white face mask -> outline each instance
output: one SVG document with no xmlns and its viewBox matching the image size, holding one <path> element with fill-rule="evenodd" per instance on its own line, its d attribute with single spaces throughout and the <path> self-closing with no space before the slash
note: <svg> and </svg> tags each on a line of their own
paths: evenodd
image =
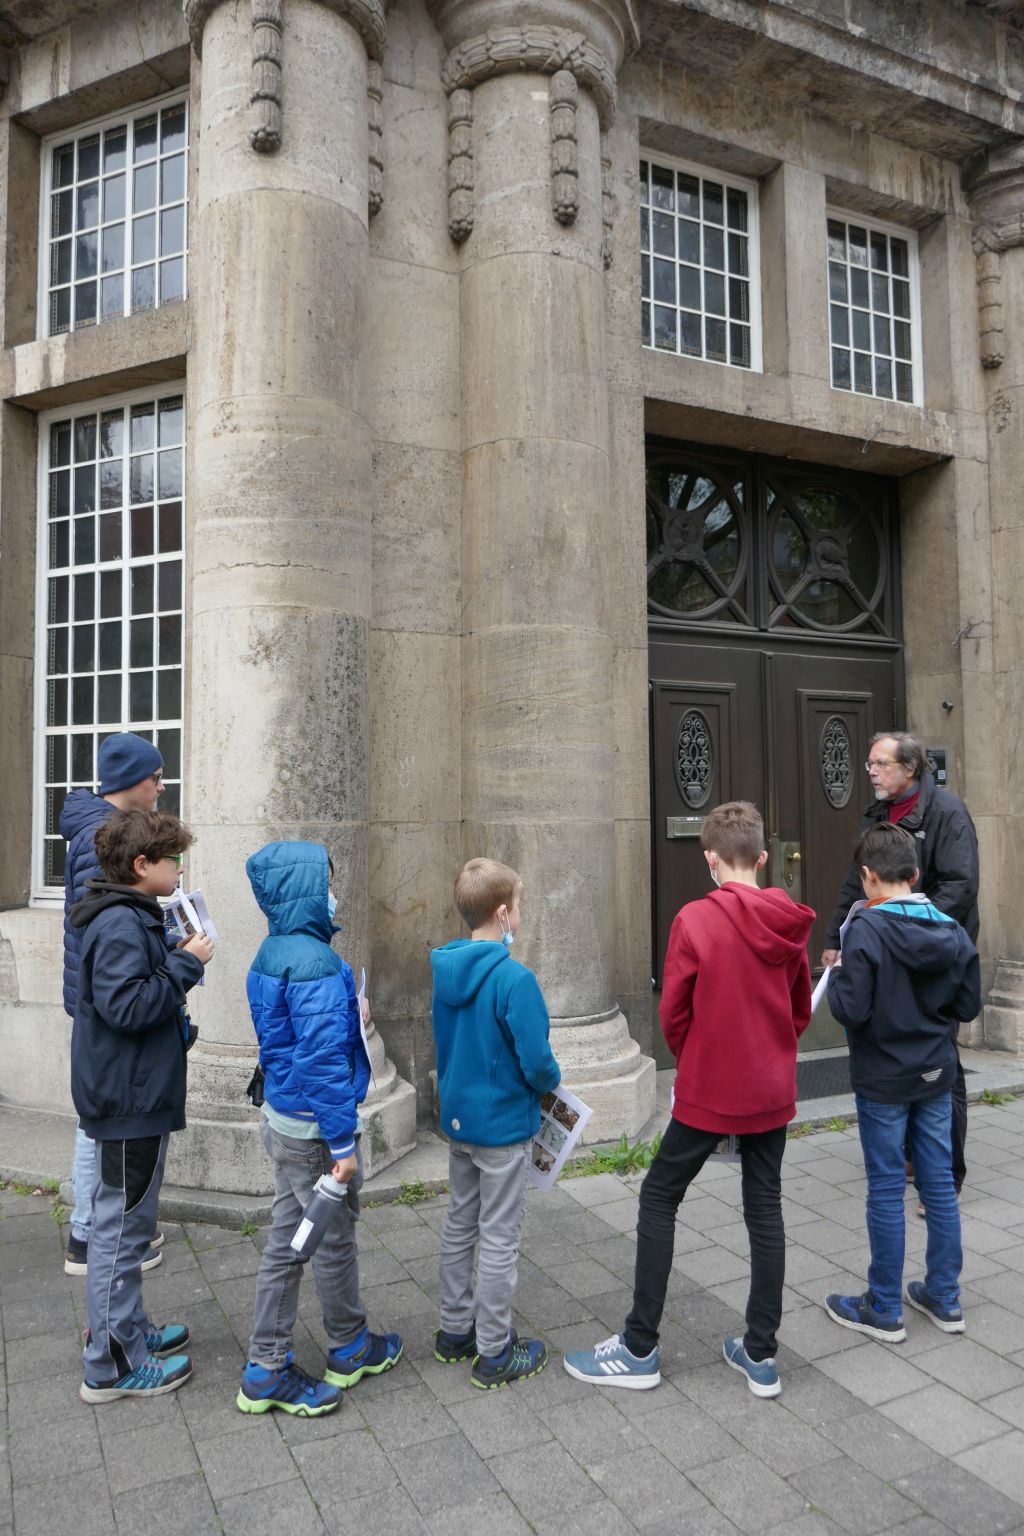
<svg viewBox="0 0 1024 1536">
<path fill-rule="evenodd" d="M 720 880 L 718 874 L 717 863 L 714 865 L 708 864 L 710 876 L 716 888 L 720 888 Z"/>
<path fill-rule="evenodd" d="M 333 892 L 328 892 L 327 904 L 329 920 L 333 922 L 337 909 L 337 899 Z"/>
</svg>

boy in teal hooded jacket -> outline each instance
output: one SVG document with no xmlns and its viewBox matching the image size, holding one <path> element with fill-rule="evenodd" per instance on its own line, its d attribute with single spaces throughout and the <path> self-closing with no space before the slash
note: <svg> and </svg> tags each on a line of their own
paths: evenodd
<svg viewBox="0 0 1024 1536">
<path fill-rule="evenodd" d="M 541 1371 L 548 1360 L 542 1341 L 518 1339 L 510 1324 L 517 1277 L 517 1259 L 526 1198 L 526 1177 L 532 1139 L 540 1126 L 540 1097 L 559 1085 L 561 1072 L 548 1044 L 549 1017 L 537 979 L 508 953 L 519 928 L 522 881 L 513 869 L 490 859 L 470 859 L 455 881 L 455 904 L 471 932 L 470 940 L 459 939 L 431 953 L 434 987 L 432 1012 L 442 1130 L 450 1138 L 449 1169 L 451 1196 L 441 1240 L 441 1325 L 434 1356 L 447 1364 L 472 1358 L 471 1382 L 481 1388 L 499 1387 Z M 475 1248 L 479 1247 L 476 1292 L 471 1281 Z"/>
</svg>

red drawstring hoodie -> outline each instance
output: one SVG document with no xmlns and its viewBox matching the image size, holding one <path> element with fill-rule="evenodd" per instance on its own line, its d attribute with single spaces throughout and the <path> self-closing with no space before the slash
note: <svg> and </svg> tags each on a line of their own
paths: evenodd
<svg viewBox="0 0 1024 1536">
<path fill-rule="evenodd" d="M 667 950 L 660 1015 L 663 1034 L 678 1063 L 673 1100 L 673 1117 L 692 1128 L 721 1133 L 755 1133 L 778 1128 L 795 1118 L 797 1040 L 810 1021 L 811 988 L 806 946 L 815 913 L 777 888 L 762 889 L 731 881 L 704 897 L 682 907 L 673 922 Z"/>
</svg>

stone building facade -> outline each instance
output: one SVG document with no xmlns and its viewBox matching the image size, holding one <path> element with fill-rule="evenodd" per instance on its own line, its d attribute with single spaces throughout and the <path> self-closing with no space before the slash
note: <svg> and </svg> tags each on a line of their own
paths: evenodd
<svg viewBox="0 0 1024 1536">
<path fill-rule="evenodd" d="M 983 853 L 982 936 L 990 1001 L 974 1035 L 1003 1050 L 1024 1043 L 1024 789 L 1017 736 L 1024 711 L 1024 438 L 1024 6 L 1012 0 L 613 0 L 185 0 L 4 0 L 0 7 L 0 216 L 3 220 L 0 377 L 0 1101 L 68 1111 L 69 1022 L 60 1007 L 60 804 L 69 786 L 93 783 L 96 742 L 114 728 L 156 733 L 171 791 L 197 835 L 188 882 L 205 890 L 223 937 L 197 1008 L 190 1128 L 171 1152 L 173 1181 L 244 1192 L 265 1182 L 242 1092 L 254 1054 L 242 983 L 262 925 L 243 876 L 246 855 L 274 836 L 327 840 L 339 871 L 345 955 L 367 969 L 376 1025 L 367 1141 L 376 1168 L 394 1159 L 432 1119 L 429 949 L 457 933 L 451 879 L 463 857 L 486 851 L 520 868 L 527 883 L 521 955 L 540 974 L 565 1075 L 594 1105 L 593 1136 L 635 1135 L 654 1109 L 652 989 L 671 911 L 703 886 L 695 836 L 703 806 L 743 793 L 765 805 L 773 876 L 827 914 L 865 789 L 860 767 L 872 729 L 904 723 L 924 737 L 977 822 Z M 827 1051 L 838 1039 L 826 1020 L 809 1043 Z"/>
</svg>

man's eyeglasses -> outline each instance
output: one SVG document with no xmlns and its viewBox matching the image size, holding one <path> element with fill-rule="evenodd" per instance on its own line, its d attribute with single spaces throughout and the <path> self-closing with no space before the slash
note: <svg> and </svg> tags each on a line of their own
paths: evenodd
<svg viewBox="0 0 1024 1536">
<path fill-rule="evenodd" d="M 885 769 L 898 764 L 898 760 L 894 759 L 878 759 L 874 760 L 867 760 L 864 764 L 865 771 L 869 772 L 873 769 Z"/>
</svg>

